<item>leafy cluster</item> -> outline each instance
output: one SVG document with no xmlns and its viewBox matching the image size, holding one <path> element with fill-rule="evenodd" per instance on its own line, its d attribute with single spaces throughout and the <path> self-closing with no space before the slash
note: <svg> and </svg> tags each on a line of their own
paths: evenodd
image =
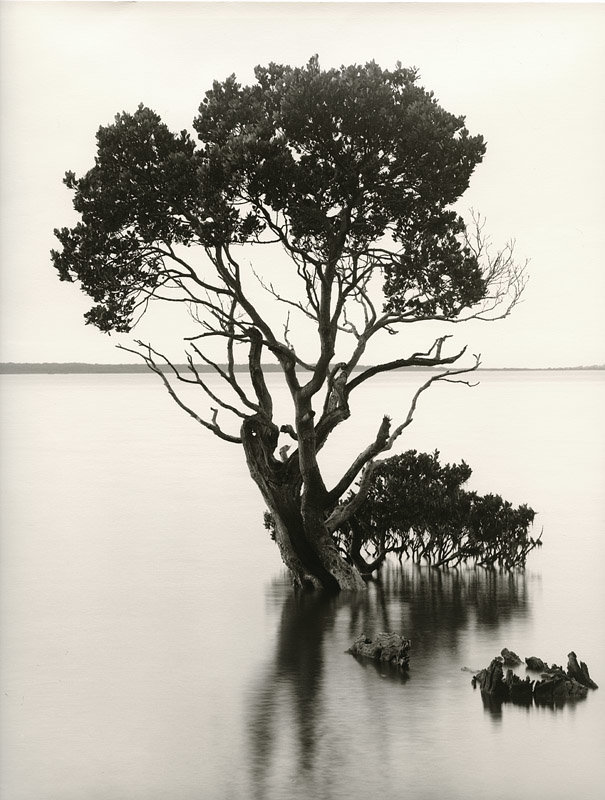
<svg viewBox="0 0 605 800">
<path fill-rule="evenodd" d="M 244 191 L 253 202 L 259 201 L 286 215 L 296 246 L 316 251 L 330 240 L 341 209 L 348 207 L 352 222 L 349 238 L 352 247 L 366 246 L 391 230 L 400 241 L 409 239 L 411 225 L 416 233 L 426 224 L 434 235 L 438 217 L 442 218 L 444 235 L 449 231 L 452 218 L 441 214 L 442 208 L 456 201 L 467 188 L 471 172 L 482 157 L 485 149 L 482 137 L 470 137 L 462 119 L 442 110 L 431 93 L 416 85 L 417 71 L 398 67 L 394 71 L 382 70 L 375 62 L 322 71 L 315 56 L 303 69 L 275 64 L 255 68 L 256 85 L 243 87 L 232 76 L 207 92 L 194 125 L 203 144 L 205 156 L 222 167 L 224 180 Z"/>
<path fill-rule="evenodd" d="M 77 280 L 96 303 L 86 319 L 105 331 L 130 329 L 135 312 L 164 286 L 175 284 L 175 274 L 167 263 L 182 266 L 174 247 L 200 245 L 208 254 L 243 243 L 260 244 L 279 241 L 304 270 L 320 271 L 337 262 L 344 278 L 362 260 L 383 274 L 386 311 L 425 318 L 438 313 L 453 317 L 486 297 L 486 282 L 474 252 L 467 245 L 463 220 L 450 207 L 468 187 L 470 176 L 486 150 L 482 136 L 470 136 L 461 117 L 445 112 L 431 93 L 418 85 L 416 69 L 384 70 L 373 62 L 322 71 L 315 56 L 302 68 L 273 64 L 255 69 L 256 83 L 242 87 L 232 75 L 207 92 L 194 122 L 198 143 L 185 131 L 173 135 L 155 112 L 141 105 L 133 114 L 123 112 L 97 133 L 98 151 L 94 166 L 81 178 L 68 171 L 64 183 L 74 191 L 74 207 L 82 216 L 76 227 L 55 230 L 62 248 L 51 255 L 62 280 Z M 206 278 L 185 269 L 176 272 L 176 282 L 191 278 L 194 287 L 207 289 Z"/>
<path fill-rule="evenodd" d="M 498 566 L 508 569 L 524 565 L 528 553 L 542 542 L 528 535 L 536 512 L 525 504 L 515 508 L 499 495 L 480 495 L 462 488 L 473 472 L 464 461 L 459 464 L 440 464 L 438 451 L 428 455 L 411 450 L 380 462 L 374 471 L 367 499 L 348 524 L 339 531 L 341 548 L 364 569 L 370 561 L 377 565 L 390 553 L 439 566 L 471 561 L 482 566 Z"/>
</svg>

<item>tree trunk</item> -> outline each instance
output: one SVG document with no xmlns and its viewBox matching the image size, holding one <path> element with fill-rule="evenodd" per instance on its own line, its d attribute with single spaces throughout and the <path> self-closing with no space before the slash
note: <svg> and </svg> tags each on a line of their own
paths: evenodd
<svg viewBox="0 0 605 800">
<path fill-rule="evenodd" d="M 386 558 L 386 549 L 384 546 L 384 541 L 382 541 L 381 549 L 376 557 L 369 563 L 364 557 L 361 551 L 364 541 L 364 531 L 360 523 L 352 517 L 348 522 L 350 534 L 350 556 L 352 561 L 359 570 L 361 575 L 368 577 L 382 566 Z"/>
<path fill-rule="evenodd" d="M 279 461 L 274 457 L 279 431 L 275 425 L 259 414 L 246 419 L 242 425 L 241 433 L 248 467 L 252 478 L 260 490 L 267 507 L 273 518 L 275 538 L 283 561 L 291 573 L 295 584 L 302 588 L 318 588 L 333 592 L 365 589 L 365 584 L 358 569 L 344 559 L 333 538 L 326 528 L 324 515 L 309 502 L 303 500 L 302 481 L 297 463 Z"/>
</svg>

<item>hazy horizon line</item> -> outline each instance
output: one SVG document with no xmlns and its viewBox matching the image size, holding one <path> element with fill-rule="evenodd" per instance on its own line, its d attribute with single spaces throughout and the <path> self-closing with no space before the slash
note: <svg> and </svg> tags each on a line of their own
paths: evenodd
<svg viewBox="0 0 605 800">
<path fill-rule="evenodd" d="M 78 373 L 144 373 L 151 370 L 144 364 L 134 362 L 130 363 L 84 362 L 77 361 L 61 362 L 20 362 L 0 362 L 0 374 L 46 374 L 59 373 L 63 374 Z M 567 371 L 600 370 L 605 369 L 605 364 L 583 365 L 546 367 L 490 367 L 480 366 L 477 371 Z M 390 371 L 413 370 L 431 370 L 439 368 L 435 366 L 414 366 L 412 367 L 402 367 Z M 195 364 L 196 368 L 199 372 L 208 373 L 214 373 L 215 369 L 210 365 L 204 364 Z M 282 370 L 279 364 L 266 364 L 263 369 L 268 372 L 277 372 Z M 234 364 L 234 370 L 238 372 L 246 371 L 249 366 L 245 363 Z M 358 372 L 374 365 L 358 365 L 353 371 Z M 188 364 L 174 364 L 178 370 L 188 370 Z M 162 371 L 171 371 L 171 366 L 164 364 L 159 366 Z M 220 364 L 220 368 L 226 368 L 227 364 Z"/>
</svg>

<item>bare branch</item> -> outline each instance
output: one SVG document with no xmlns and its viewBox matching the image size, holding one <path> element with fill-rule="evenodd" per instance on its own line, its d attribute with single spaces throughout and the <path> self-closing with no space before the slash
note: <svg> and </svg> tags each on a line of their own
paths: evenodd
<svg viewBox="0 0 605 800">
<path fill-rule="evenodd" d="M 331 533 L 335 531 L 346 522 L 355 514 L 367 497 L 371 483 L 371 479 L 375 468 L 375 462 L 371 461 L 365 465 L 357 492 L 347 502 L 336 507 L 326 521 L 326 526 Z"/>
<path fill-rule="evenodd" d="M 445 341 L 451 337 L 447 336 L 437 338 L 427 353 L 414 353 L 411 357 L 398 359 L 388 362 L 370 367 L 359 374 L 347 385 L 347 393 L 350 394 L 350 392 L 366 380 L 382 372 L 394 370 L 407 367 L 432 367 L 455 363 L 466 351 L 466 347 L 454 355 L 447 357 L 442 357 L 442 348 Z"/>
<path fill-rule="evenodd" d="M 389 450 L 405 428 L 411 424 L 418 400 L 422 393 L 428 389 L 435 382 L 449 379 L 452 376 L 468 373 L 477 370 L 480 365 L 480 355 L 474 355 L 475 363 L 469 367 L 463 368 L 456 370 L 448 370 L 433 376 L 424 383 L 416 392 L 413 397 L 406 419 L 393 431 L 388 440 L 384 450 Z M 460 382 L 471 385 L 464 381 Z"/>
<path fill-rule="evenodd" d="M 169 394 L 177 405 L 201 425 L 211 431 L 218 437 L 226 441 L 238 444 L 242 444 L 242 439 L 225 432 L 220 428 L 216 420 L 217 413 L 214 414 L 212 423 L 203 419 L 180 399 L 163 372 L 154 361 L 151 355 L 151 348 L 148 348 L 148 356 L 136 350 L 128 348 L 122 345 L 117 345 L 118 348 L 136 355 L 142 358 L 150 369 L 158 375 L 164 384 Z"/>
<path fill-rule="evenodd" d="M 472 386 L 468 381 L 451 380 L 453 376 L 465 374 L 476 370 L 480 364 L 480 357 L 476 354 L 474 363 L 468 367 L 440 372 L 430 377 L 416 392 L 413 397 L 405 420 L 391 432 L 391 421 L 389 417 L 385 416 L 382 421 L 374 441 L 369 445 L 357 456 L 333 489 L 328 492 L 328 503 L 334 504 L 351 485 L 365 465 L 381 453 L 391 449 L 395 441 L 411 423 L 421 394 L 437 381 L 457 382 Z M 439 347 L 439 339 L 434 346 Z"/>
<path fill-rule="evenodd" d="M 218 403 L 221 407 L 230 412 L 243 419 L 249 416 L 235 407 L 225 402 L 214 393 L 202 379 L 193 361 L 191 354 L 187 353 L 187 357 L 189 368 L 195 375 L 197 383 L 211 399 Z"/>
<path fill-rule="evenodd" d="M 339 499 L 354 481 L 362 468 L 377 455 L 385 449 L 389 440 L 391 421 L 390 417 L 384 416 L 377 433 L 374 441 L 369 445 L 357 456 L 333 489 L 328 492 L 328 503 L 333 504 Z"/>
<path fill-rule="evenodd" d="M 298 441 L 298 436 L 295 430 L 291 424 L 285 424 L 280 427 L 280 431 L 289 435 L 293 440 Z"/>
<path fill-rule="evenodd" d="M 300 302 L 285 297 L 278 292 L 272 283 L 266 283 L 258 273 L 251 267 L 252 272 L 260 286 L 277 301 L 286 305 L 293 307 L 305 315 L 309 319 L 317 323 L 317 317 L 316 313 L 313 313 Z M 309 305 L 312 309 L 313 307 L 309 301 Z"/>
<path fill-rule="evenodd" d="M 196 345 L 192 342 L 191 347 L 202 361 L 213 368 L 218 375 L 230 386 L 231 386 L 242 402 L 246 406 L 258 414 L 260 410 L 257 404 L 250 400 L 236 379 L 234 374 L 232 375 L 224 371 L 221 366 L 203 354 Z"/>
<path fill-rule="evenodd" d="M 249 333 L 250 337 L 250 346 L 248 362 L 249 364 L 249 371 L 255 393 L 258 400 L 258 404 L 259 412 L 263 414 L 270 421 L 273 415 L 273 403 L 271 395 L 267 387 L 261 363 L 263 342 L 261 332 L 255 329 L 250 329 Z"/>
</svg>

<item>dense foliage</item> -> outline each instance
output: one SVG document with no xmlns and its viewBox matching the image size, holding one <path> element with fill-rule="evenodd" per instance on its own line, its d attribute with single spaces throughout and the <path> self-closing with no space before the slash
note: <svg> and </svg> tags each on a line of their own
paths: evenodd
<svg viewBox="0 0 605 800">
<path fill-rule="evenodd" d="M 363 572 L 368 572 L 380 565 L 388 553 L 439 566 L 470 562 L 483 566 L 498 566 L 508 569 L 524 565 L 527 554 L 542 542 L 528 536 L 536 512 L 525 504 L 515 508 L 497 494 L 480 495 L 463 487 L 473 472 L 464 461 L 459 464 L 440 464 L 438 451 L 428 454 L 412 450 L 382 461 L 375 468 L 365 503 L 339 532 L 341 547 Z"/>
<path fill-rule="evenodd" d="M 284 245 L 318 267 L 334 256 L 374 253 L 376 267 L 382 270 L 388 311 L 414 310 L 423 317 L 437 312 L 454 315 L 484 298 L 486 287 L 476 256 L 464 240 L 464 221 L 449 207 L 466 190 L 473 169 L 485 154 L 483 137 L 469 135 L 463 120 L 441 109 L 432 94 L 418 85 L 415 69 L 382 70 L 376 63 L 322 71 L 315 57 L 303 69 L 273 64 L 255 69 L 256 84 L 242 87 L 233 75 L 207 92 L 194 122 L 199 144 L 185 131 L 173 135 L 155 112 L 142 105 L 133 113 L 117 114 L 114 124 L 98 129 L 96 165 L 80 178 L 68 171 L 64 183 L 75 192 L 74 206 L 83 218 L 74 228 L 55 231 L 63 249 L 52 254 L 62 280 L 77 280 L 96 303 L 86 319 L 104 330 L 129 330 L 138 300 L 165 285 L 165 260 L 177 245 L 212 247 L 262 242 L 265 233 L 276 232 Z M 395 250 L 376 247 L 386 234 L 397 246 Z M 283 215 L 276 228 L 275 215 Z"/>
</svg>

